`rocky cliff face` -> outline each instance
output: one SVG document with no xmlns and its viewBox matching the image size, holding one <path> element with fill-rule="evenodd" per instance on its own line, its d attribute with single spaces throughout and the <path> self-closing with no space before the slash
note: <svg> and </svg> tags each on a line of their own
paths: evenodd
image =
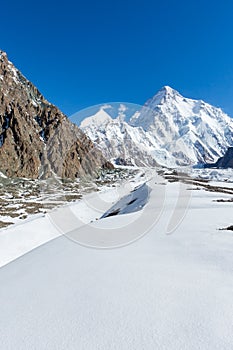
<svg viewBox="0 0 233 350">
<path fill-rule="evenodd" d="M 0 171 L 9 177 L 20 177 L 33 178 L 48 177 L 53 173 L 62 178 L 73 178 L 88 174 L 93 175 L 98 168 L 103 167 L 112 167 L 112 165 L 106 161 L 101 152 L 95 148 L 92 142 L 78 127 L 71 123 L 65 115 L 55 106 L 46 100 L 32 83 L 27 80 L 14 66 L 8 59 L 6 53 L 0 51 Z"/>
</svg>

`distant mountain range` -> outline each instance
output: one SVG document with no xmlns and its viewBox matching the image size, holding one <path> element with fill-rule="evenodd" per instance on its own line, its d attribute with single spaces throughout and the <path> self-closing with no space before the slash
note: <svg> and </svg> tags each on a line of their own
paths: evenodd
<svg viewBox="0 0 233 350">
<path fill-rule="evenodd" d="M 5 52 L 0 51 L 0 171 L 9 177 L 44 178 L 54 174 L 63 178 L 75 178 L 82 175 L 91 174 L 95 173 L 99 167 L 113 167 L 103 156 L 100 150 L 97 149 L 92 142 L 76 125 L 72 124 L 66 116 L 55 106 L 46 100 L 33 84 L 27 80 L 15 66 L 9 61 Z"/>
<path fill-rule="evenodd" d="M 151 166 L 158 164 L 169 166 L 181 166 L 198 164 L 213 163 L 220 157 L 224 155 L 229 146 L 233 146 L 233 120 L 220 109 L 213 106 L 201 100 L 195 100 L 183 97 L 179 92 L 167 86 L 165 86 L 152 98 L 146 102 L 144 106 L 135 113 L 128 122 L 121 116 L 113 119 L 104 107 L 99 109 L 97 113 L 83 120 L 80 127 L 92 140 L 104 154 L 106 158 L 113 161 L 124 160 L 126 164 L 146 165 Z"/>
<path fill-rule="evenodd" d="M 122 165 L 151 166 L 163 165 L 171 167 L 199 164 L 222 164 L 219 158 L 224 156 L 229 147 L 233 147 L 233 120 L 220 109 L 212 106 L 204 101 L 185 98 L 175 90 L 167 86 L 163 87 L 158 93 L 141 107 L 134 111 L 130 118 L 125 114 L 126 106 L 120 104 L 118 116 L 114 118 L 108 112 L 109 105 L 101 106 L 96 113 L 84 119 L 79 127 L 71 122 L 58 108 L 46 100 L 34 85 L 25 78 L 21 73 L 8 59 L 6 53 L 0 50 L 0 172 L 9 177 L 46 178 L 53 174 L 62 178 L 75 178 L 83 175 L 96 173 L 99 168 L 103 167 L 112 168 L 111 162 Z M 128 109 L 132 109 L 132 103 Z"/>
</svg>

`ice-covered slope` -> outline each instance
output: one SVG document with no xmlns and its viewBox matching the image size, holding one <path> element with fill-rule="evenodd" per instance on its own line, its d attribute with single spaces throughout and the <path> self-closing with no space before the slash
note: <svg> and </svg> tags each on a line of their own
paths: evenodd
<svg viewBox="0 0 233 350">
<path fill-rule="evenodd" d="M 140 126 L 153 137 L 162 148 L 167 150 L 172 158 L 176 158 L 176 163 L 182 165 L 196 163 L 214 162 L 218 157 L 223 155 L 228 147 L 233 145 L 233 124 L 232 119 L 228 116 L 219 108 L 214 107 L 207 103 L 201 100 L 195 100 L 183 97 L 175 90 L 165 85 L 152 99 L 147 101 L 143 108 L 130 119 L 130 126 Z"/>
<path fill-rule="evenodd" d="M 147 133 L 140 127 L 132 127 L 121 117 L 114 119 L 101 107 L 100 110 L 94 115 L 83 120 L 80 127 L 102 151 L 106 158 L 110 160 L 120 161 L 120 160 L 126 164 L 131 164 L 141 166 L 149 165 L 154 167 L 157 163 L 150 153 L 156 148 L 158 148 L 153 138 L 147 137 Z"/>
</svg>

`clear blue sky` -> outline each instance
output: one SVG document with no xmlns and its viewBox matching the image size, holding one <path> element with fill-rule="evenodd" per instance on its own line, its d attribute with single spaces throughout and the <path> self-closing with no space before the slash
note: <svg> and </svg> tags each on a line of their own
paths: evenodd
<svg viewBox="0 0 233 350">
<path fill-rule="evenodd" d="M 0 48 L 8 53 L 10 60 L 36 85 L 46 98 L 58 105 L 68 116 L 85 107 L 111 101 L 122 101 L 142 104 L 165 84 L 175 88 L 187 97 L 200 98 L 220 107 L 233 116 L 233 0 L 211 1 L 188 0 L 178 1 L 166 0 L 162 1 L 104 0 L 67 1 L 59 2 L 42 0 L 37 2 L 12 0 L 1 2 L 1 31 Z"/>
</svg>

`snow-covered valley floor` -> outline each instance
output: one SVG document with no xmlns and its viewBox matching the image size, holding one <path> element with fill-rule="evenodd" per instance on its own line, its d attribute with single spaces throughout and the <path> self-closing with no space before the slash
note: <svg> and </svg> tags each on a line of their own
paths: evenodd
<svg viewBox="0 0 233 350">
<path fill-rule="evenodd" d="M 165 181 L 162 177 L 155 176 L 147 183 L 150 188 L 147 200 L 143 200 L 141 211 L 127 210 L 127 202 L 134 209 L 141 204 L 136 195 L 129 201 L 121 201 L 120 208 L 111 206 L 121 198 L 129 195 L 138 183 L 125 184 L 123 189 L 112 189 L 103 193 L 90 194 L 77 204 L 58 209 L 49 215 L 14 226 L 0 232 L 0 320 L 0 337 L 1 349 L 34 350 L 71 350 L 75 349 L 82 350 L 198 350 L 233 350 L 233 232 L 218 230 L 233 224 L 232 209 L 232 202 L 218 202 L 217 199 L 232 199 L 231 193 L 209 192 L 204 189 L 190 190 L 196 186 Z M 101 242 L 100 248 L 127 244 L 115 249 L 92 249 Z M 115 214 L 99 220 L 111 207 Z M 91 241 L 82 243 L 87 235 Z M 93 236 L 101 237 L 93 242 Z M 125 234 L 130 244 L 124 240 Z M 141 195 L 146 197 L 144 189 Z"/>
</svg>

